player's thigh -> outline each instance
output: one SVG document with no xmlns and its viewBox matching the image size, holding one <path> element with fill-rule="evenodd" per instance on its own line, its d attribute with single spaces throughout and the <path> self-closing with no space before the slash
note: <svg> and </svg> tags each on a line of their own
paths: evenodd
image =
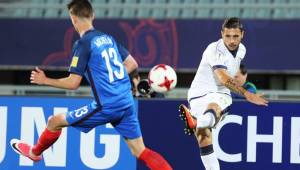
<svg viewBox="0 0 300 170">
<path fill-rule="evenodd" d="M 95 110 L 97 110 L 97 107 L 95 103 L 93 102 L 87 105 L 74 110 L 68 111 L 66 114 L 66 121 L 71 125 L 83 120 L 84 119 L 88 116 L 90 116 L 90 115 L 95 113 Z"/>
<path fill-rule="evenodd" d="M 131 139 L 125 139 L 126 142 L 129 148 L 133 155 L 135 155 L 137 157 L 140 155 L 145 148 L 144 141 L 143 143 L 143 138 L 141 137 L 137 137 L 139 138 Z"/>
<path fill-rule="evenodd" d="M 190 113 L 195 117 L 197 118 L 202 115 L 203 115 L 203 114 L 206 109 L 208 104 L 209 104 L 205 98 L 201 98 L 203 97 L 195 99 L 194 99 L 189 102 L 190 109 Z"/>
<path fill-rule="evenodd" d="M 231 96 L 226 94 L 220 93 L 212 93 L 208 95 L 208 98 L 210 102 L 209 101 L 210 105 L 208 106 L 214 109 L 223 111 L 223 110 L 227 108 L 232 104 L 232 100 Z"/>
<path fill-rule="evenodd" d="M 140 125 L 137 114 L 137 111 L 134 105 L 132 105 L 127 108 L 120 111 L 116 111 L 119 113 L 117 114 L 122 116 L 116 121 L 113 121 L 112 124 L 117 131 L 126 139 L 134 139 L 138 138 L 142 136 L 141 132 Z"/>
<path fill-rule="evenodd" d="M 216 112 L 218 120 L 219 120 L 222 115 L 220 114 L 224 112 L 223 111 L 228 109 L 232 103 L 232 99 L 230 95 L 219 93 L 214 93 L 210 95 L 210 101 L 212 101 L 208 104 L 207 109 L 212 109 Z"/>
<path fill-rule="evenodd" d="M 198 117 L 201 115 L 203 115 L 206 110 L 211 109 L 215 110 L 217 113 L 217 114 L 219 113 L 230 106 L 232 103 L 232 101 L 231 96 L 227 95 L 228 94 L 216 93 L 210 93 L 202 97 L 195 99 L 194 99 L 189 103 L 191 108 L 191 114 L 192 112 L 193 116 Z"/>
<path fill-rule="evenodd" d="M 110 111 L 104 110 L 101 108 L 99 108 L 95 102 L 93 102 L 76 110 L 72 110 L 66 113 L 66 120 L 70 126 L 74 127 L 81 131 L 86 132 L 90 131 L 90 130 L 99 125 L 102 125 L 106 123 L 110 122 L 111 118 L 110 119 L 111 115 Z"/>
</svg>

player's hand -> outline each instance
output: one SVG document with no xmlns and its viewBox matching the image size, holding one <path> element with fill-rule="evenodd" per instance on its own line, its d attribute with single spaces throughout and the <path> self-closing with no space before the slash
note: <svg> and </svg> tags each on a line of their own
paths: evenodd
<svg viewBox="0 0 300 170">
<path fill-rule="evenodd" d="M 34 69 L 31 73 L 30 80 L 30 82 L 36 84 L 41 85 L 45 84 L 45 82 L 47 78 L 43 70 L 42 70 L 37 67 L 36 66 L 35 71 Z"/>
<path fill-rule="evenodd" d="M 269 102 L 264 98 L 262 94 L 255 94 L 247 91 L 246 93 L 245 91 L 245 97 L 247 100 L 248 101 L 257 105 L 268 106 L 268 104 Z"/>
<path fill-rule="evenodd" d="M 138 92 L 143 96 L 147 96 L 152 92 L 151 89 L 151 88 L 147 79 L 143 79 L 138 83 L 137 88 Z"/>
</svg>

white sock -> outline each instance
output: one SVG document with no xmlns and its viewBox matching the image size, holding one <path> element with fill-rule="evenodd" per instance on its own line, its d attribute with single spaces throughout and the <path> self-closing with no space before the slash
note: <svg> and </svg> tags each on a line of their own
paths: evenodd
<svg viewBox="0 0 300 170">
<path fill-rule="evenodd" d="M 215 123 L 215 118 L 213 114 L 214 113 L 208 112 L 204 114 L 199 116 L 198 118 L 197 116 L 197 128 L 202 128 L 200 129 L 204 128 L 213 127 Z"/>
<path fill-rule="evenodd" d="M 219 162 L 215 153 L 216 152 L 213 152 L 207 155 L 201 156 L 202 161 L 206 170 L 220 170 L 220 167 Z"/>
</svg>

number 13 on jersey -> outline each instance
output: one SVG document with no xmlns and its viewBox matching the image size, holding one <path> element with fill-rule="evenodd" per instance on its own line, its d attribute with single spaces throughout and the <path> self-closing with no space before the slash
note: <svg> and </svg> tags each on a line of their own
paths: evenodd
<svg viewBox="0 0 300 170">
<path fill-rule="evenodd" d="M 101 53 L 102 58 L 104 58 L 105 59 L 106 67 L 108 71 L 108 74 L 110 83 L 114 82 L 117 79 L 123 79 L 124 77 L 124 69 L 122 64 L 118 59 L 118 55 L 115 49 L 113 48 L 107 48 L 109 49 L 104 49 Z"/>
</svg>

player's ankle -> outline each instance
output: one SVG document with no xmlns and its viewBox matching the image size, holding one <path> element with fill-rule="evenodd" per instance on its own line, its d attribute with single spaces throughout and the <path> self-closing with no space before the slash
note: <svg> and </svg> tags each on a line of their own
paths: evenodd
<svg viewBox="0 0 300 170">
<path fill-rule="evenodd" d="M 31 147 L 30 152 L 29 154 L 34 157 L 36 157 L 41 156 L 33 152 L 33 147 L 32 149 Z"/>
</svg>

